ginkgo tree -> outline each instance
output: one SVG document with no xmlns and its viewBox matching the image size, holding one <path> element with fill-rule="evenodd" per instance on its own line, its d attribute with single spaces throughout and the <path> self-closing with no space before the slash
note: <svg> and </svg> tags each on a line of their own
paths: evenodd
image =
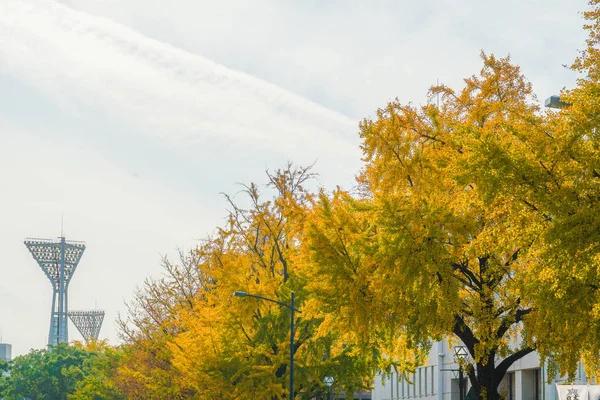
<svg viewBox="0 0 600 400">
<path fill-rule="evenodd" d="M 365 119 L 359 126 L 365 165 L 358 178 L 360 191 L 353 195 L 338 189 L 331 196 L 323 192 L 309 219 L 307 237 L 303 244 L 310 290 L 316 307 L 328 312 L 333 324 L 352 330 L 355 342 L 364 344 L 364 351 L 380 353 L 382 365 L 408 371 L 423 360 L 432 341 L 445 337 L 463 342 L 470 356 L 465 366 L 476 398 L 499 399 L 498 386 L 513 363 L 535 350 L 562 363 L 561 372 L 572 372 L 585 349 L 575 344 L 591 321 L 580 322 L 574 331 L 564 321 L 577 321 L 567 315 L 583 294 L 574 289 L 586 289 L 584 305 L 596 307 L 585 315 L 598 322 L 598 302 L 593 299 L 598 287 L 598 257 L 594 251 L 598 243 L 585 238 L 569 244 L 565 229 L 582 235 L 597 228 L 582 229 L 592 209 L 596 211 L 600 192 L 598 188 L 598 142 L 589 132 L 573 144 L 573 119 L 540 111 L 530 84 L 510 60 L 482 53 L 482 71 L 464 80 L 464 87 L 457 91 L 442 85 L 431 88 L 432 103 L 418 107 L 394 101 L 378 111 L 376 119 Z M 560 283 L 575 277 L 580 284 L 579 267 L 588 272 L 583 275 L 596 286 L 570 284 L 564 291 Z M 598 364 L 598 345 L 586 347 L 592 361 Z M 335 283 L 340 286 L 339 296 L 327 296 L 328 288 Z M 577 209 L 580 218 L 566 218 Z M 576 208 L 576 202 L 596 205 Z M 597 136 L 595 123 L 590 129 Z"/>
<path fill-rule="evenodd" d="M 260 194 L 259 186 L 253 184 L 243 188 L 243 200 L 228 197 L 230 212 L 227 225 L 198 249 L 201 259 L 198 269 L 212 280 L 208 288 L 197 297 L 194 308 L 181 315 L 183 332 L 176 337 L 173 346 L 173 361 L 189 384 L 200 393 L 218 393 L 219 398 L 246 399 L 275 399 L 286 398 L 290 371 L 289 365 L 290 317 L 288 309 L 279 305 L 250 298 L 232 298 L 233 291 L 241 291 L 288 303 L 292 290 L 296 295 L 296 305 L 302 312 L 296 314 L 294 343 L 295 363 L 295 397 L 305 399 L 314 398 L 326 390 L 322 379 L 327 375 L 335 375 L 340 388 L 351 391 L 370 386 L 368 360 L 354 353 L 351 346 L 339 352 L 332 352 L 331 348 L 339 332 L 323 327 L 323 320 L 305 312 L 306 281 L 297 267 L 299 246 L 302 239 L 306 209 L 310 206 L 312 197 L 305 186 L 313 175 L 308 168 L 296 168 L 289 164 L 287 168 L 268 174 L 269 183 L 264 189 L 273 196 Z M 245 206 L 238 205 L 240 201 L 246 202 Z"/>
<path fill-rule="evenodd" d="M 504 157 L 511 166 L 497 190 L 518 200 L 527 198 L 528 206 L 525 212 L 543 217 L 547 229 L 541 231 L 537 243 L 537 262 L 531 264 L 530 271 L 534 278 L 528 281 L 527 290 L 538 305 L 536 309 L 535 330 L 543 340 L 538 340 L 537 350 L 543 358 L 549 359 L 552 373 L 573 374 L 582 358 L 588 375 L 599 379 L 600 363 L 600 205 L 600 1 L 592 0 L 590 10 L 583 13 L 586 23 L 584 27 L 588 33 L 587 45 L 570 68 L 580 76 L 574 88 L 562 91 L 561 96 L 564 106 L 561 110 L 544 115 L 546 124 L 539 134 L 523 136 L 522 142 L 528 157 L 517 157 L 515 152 L 506 152 Z M 496 166 L 491 166 L 492 174 L 501 172 Z"/>
<path fill-rule="evenodd" d="M 339 331 L 326 326 L 322 317 L 313 315 L 305 308 L 306 280 L 297 265 L 302 260 L 299 254 L 306 212 L 312 203 L 312 196 L 304 186 L 313 177 L 310 168 L 297 168 L 290 164 L 287 168 L 267 174 L 270 182 L 264 188 L 254 184 L 246 185 L 236 197 L 225 196 L 230 207 L 227 222 L 188 256 L 182 257 L 181 265 L 166 263 L 167 277 L 157 280 L 149 280 L 136 296 L 122 330 L 128 346 L 119 375 L 127 395 L 147 398 L 242 399 L 279 399 L 288 397 L 290 343 L 289 310 L 272 303 L 233 297 L 233 291 L 243 291 L 288 303 L 292 290 L 296 295 L 296 305 L 302 312 L 296 314 L 294 342 L 295 366 L 295 397 L 301 399 L 313 398 L 325 392 L 324 376 L 335 375 L 337 388 L 349 391 L 369 387 L 373 369 L 369 365 L 370 359 L 357 353 L 351 345 L 337 349 Z"/>
<path fill-rule="evenodd" d="M 194 298 L 206 288 L 208 278 L 198 270 L 199 256 L 196 252 L 179 252 L 179 262 L 174 262 L 165 257 L 162 262 L 164 276 L 157 278 L 148 278 L 136 291 L 127 305 L 127 313 L 119 317 L 122 356 L 115 375 L 119 387 L 131 398 L 158 399 L 183 399 L 192 398 L 194 392 L 184 386 L 178 371 L 173 365 L 173 356 L 170 345 L 182 329 L 179 321 L 181 312 L 194 307 Z"/>
</svg>

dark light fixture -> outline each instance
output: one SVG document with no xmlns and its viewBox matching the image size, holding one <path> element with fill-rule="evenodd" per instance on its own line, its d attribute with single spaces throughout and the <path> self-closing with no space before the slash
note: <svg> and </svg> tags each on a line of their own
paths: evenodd
<svg viewBox="0 0 600 400">
<path fill-rule="evenodd" d="M 545 107 L 549 108 L 560 109 L 572 105 L 569 103 L 565 102 L 560 99 L 560 96 L 554 95 L 552 96 L 551 96 L 545 100 Z"/>
</svg>

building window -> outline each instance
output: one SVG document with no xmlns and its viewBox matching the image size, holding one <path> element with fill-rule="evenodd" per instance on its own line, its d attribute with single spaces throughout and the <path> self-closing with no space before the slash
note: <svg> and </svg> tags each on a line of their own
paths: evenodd
<svg viewBox="0 0 600 400">
<path fill-rule="evenodd" d="M 534 393 L 534 400 L 541 400 L 542 396 L 541 395 L 541 391 L 543 386 L 542 383 L 541 372 L 541 368 L 540 370 L 539 368 L 534 370 L 534 388 L 535 386 Z"/>
<path fill-rule="evenodd" d="M 503 399 L 508 400 L 515 400 L 514 395 L 515 391 L 514 384 L 515 384 L 514 379 L 514 372 L 508 372 L 504 377 L 498 387 L 498 392 Z"/>
</svg>

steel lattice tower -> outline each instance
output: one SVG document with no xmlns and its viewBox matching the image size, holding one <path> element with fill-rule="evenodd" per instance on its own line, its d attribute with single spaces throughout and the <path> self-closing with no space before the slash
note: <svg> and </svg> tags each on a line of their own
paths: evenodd
<svg viewBox="0 0 600 400">
<path fill-rule="evenodd" d="M 68 316 L 87 342 L 91 341 L 95 341 L 98 339 L 105 313 L 103 310 L 88 310 L 84 311 L 72 311 L 68 312 Z"/>
<path fill-rule="evenodd" d="M 38 239 L 26 239 L 24 243 L 52 284 L 53 293 L 50 326 L 49 330 L 48 345 L 52 346 L 62 342 L 68 342 L 68 285 L 75 271 L 85 249 L 84 242 L 66 241 L 64 237 L 60 237 L 58 240 Z"/>
</svg>

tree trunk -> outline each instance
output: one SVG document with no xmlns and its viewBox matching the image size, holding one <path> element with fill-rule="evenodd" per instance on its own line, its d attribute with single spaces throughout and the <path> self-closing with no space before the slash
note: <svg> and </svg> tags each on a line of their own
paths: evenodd
<svg viewBox="0 0 600 400">
<path fill-rule="evenodd" d="M 474 374 L 469 374 L 469 377 L 474 390 L 475 398 L 482 400 L 499 400 L 500 398 L 498 391 L 499 380 L 498 380 L 495 366 L 493 361 L 488 360 L 486 365 L 479 363 L 476 366 L 477 373 L 475 378 Z M 475 379 L 475 382 L 472 380 Z"/>
<path fill-rule="evenodd" d="M 513 363 L 535 350 L 530 347 L 526 347 L 515 352 L 496 365 L 495 362 L 495 353 L 490 354 L 485 364 L 481 363 L 477 363 L 474 369 L 467 371 L 474 393 L 476 400 L 500 400 L 500 396 L 498 392 L 498 388 L 502 380 Z"/>
</svg>

